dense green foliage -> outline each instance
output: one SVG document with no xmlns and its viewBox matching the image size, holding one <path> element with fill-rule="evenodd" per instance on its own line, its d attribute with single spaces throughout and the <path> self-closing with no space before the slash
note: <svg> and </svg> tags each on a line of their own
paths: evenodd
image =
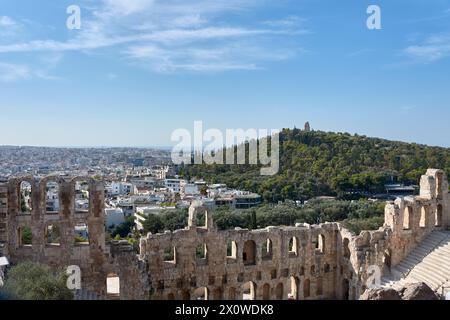
<svg viewBox="0 0 450 320">
<path fill-rule="evenodd" d="M 73 300 L 73 294 L 66 286 L 67 277 L 63 271 L 57 271 L 51 270 L 48 266 L 31 262 L 25 262 L 12 267 L 9 271 L 4 286 L 1 290 L 1 294 L 10 299 L 25 300 Z"/>
<path fill-rule="evenodd" d="M 166 230 L 172 230 L 183 229 L 187 225 L 187 221 L 188 213 L 187 209 L 179 209 L 175 210 L 172 210 L 168 212 L 156 215 L 149 215 L 144 223 L 144 231 L 154 233 L 163 232 Z"/>
<path fill-rule="evenodd" d="M 124 223 L 118 225 L 113 228 L 112 227 L 111 233 L 110 231 L 112 237 L 115 238 L 118 236 L 121 238 L 125 238 L 129 236 L 132 232 L 133 228 L 135 225 L 135 220 L 134 216 L 130 216 L 126 218 Z"/>
<path fill-rule="evenodd" d="M 384 191 L 384 185 L 394 177 L 394 181 L 399 182 L 417 184 L 421 176 L 429 168 L 440 168 L 450 173 L 450 149 L 387 140 L 343 133 L 328 133 L 319 131 L 307 132 L 296 129 L 284 129 L 280 134 L 280 172 L 273 176 L 261 176 L 259 171 L 260 167 L 255 165 L 187 165 L 180 168 L 180 175 L 186 178 L 202 178 L 212 183 L 225 183 L 231 187 L 240 188 L 261 194 L 266 202 L 275 202 L 288 199 L 295 200 L 303 200 L 322 195 L 332 195 L 343 196 L 346 192 L 355 190 L 375 193 Z"/>
<path fill-rule="evenodd" d="M 236 209 L 232 210 L 227 207 L 221 207 L 214 211 L 214 222 L 220 230 L 227 230 L 237 227 L 251 229 L 263 228 L 268 226 L 293 225 L 296 223 L 305 223 L 314 224 L 326 222 L 341 221 L 345 221 L 348 228 L 357 233 L 363 229 L 377 229 L 383 224 L 384 202 L 354 201 L 312 201 L 301 207 L 299 207 L 292 203 L 274 204 L 267 204 L 251 209 Z M 144 224 L 145 232 L 159 233 L 168 230 L 183 229 L 187 224 L 187 210 L 178 210 L 171 212 L 158 215 L 150 215 Z M 199 217 L 200 222 L 203 217 Z"/>
</svg>

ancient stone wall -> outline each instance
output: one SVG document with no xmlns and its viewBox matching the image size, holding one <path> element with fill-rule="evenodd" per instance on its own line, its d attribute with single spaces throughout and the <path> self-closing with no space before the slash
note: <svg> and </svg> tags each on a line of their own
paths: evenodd
<svg viewBox="0 0 450 320">
<path fill-rule="evenodd" d="M 6 250 L 9 260 L 13 264 L 27 260 L 46 264 L 55 267 L 66 268 L 71 265 L 76 265 L 80 267 L 82 274 L 82 289 L 106 297 L 106 278 L 109 273 L 124 274 L 120 281 L 125 282 L 129 273 L 124 273 L 119 269 L 123 264 L 116 263 L 117 259 L 110 254 L 110 246 L 105 245 L 104 187 L 102 182 L 96 181 L 89 177 L 79 177 L 67 179 L 57 176 L 37 180 L 32 177 L 23 177 L 11 179 L 8 183 L 0 186 L 0 219 L 2 215 L 1 206 L 3 191 L 7 190 L 7 233 Z M 57 183 L 59 191 L 59 210 L 54 212 L 48 212 L 46 204 L 46 190 L 48 182 Z M 88 184 L 89 204 L 88 209 L 77 209 L 75 205 L 75 185 L 77 181 Z M 32 209 L 28 212 L 22 212 L 23 206 L 20 189 L 22 182 L 27 182 L 31 187 L 31 194 L 27 202 Z M 76 226 L 88 226 L 88 242 L 75 242 Z M 23 233 L 26 229 L 32 231 L 31 244 L 23 244 Z M 57 243 L 50 243 L 48 233 L 57 230 L 59 236 Z M 126 260 L 130 263 L 137 260 L 136 256 L 128 250 Z M 141 292 L 144 298 L 147 292 Z M 131 297 L 136 297 L 135 292 Z"/>
<path fill-rule="evenodd" d="M 106 298 L 106 278 L 111 275 L 120 277 L 120 299 L 231 299 L 357 299 L 364 291 L 376 265 L 383 275 L 404 258 L 433 230 L 448 228 L 450 224 L 450 199 L 447 179 L 443 171 L 431 169 L 421 179 L 420 196 L 400 198 L 385 205 L 385 225 L 377 231 L 364 231 L 359 235 L 354 235 L 337 223 L 325 223 L 318 225 L 298 224 L 293 227 L 270 227 L 258 230 L 239 229 L 223 231 L 217 230 L 213 220 L 213 213 L 199 203 L 194 203 L 189 210 L 188 226 L 184 229 L 158 234 L 150 234 L 140 239 L 140 252 L 137 256 L 126 240 L 105 244 L 104 184 L 87 177 L 70 178 L 50 177 L 39 180 L 29 177 L 15 178 L 0 184 L 0 253 L 7 255 L 13 264 L 27 259 L 57 267 L 81 266 L 83 288 Z M 86 182 L 89 187 L 89 208 L 84 210 L 75 209 L 75 185 L 77 181 Z M 46 199 L 47 182 L 56 182 L 59 187 L 60 209 L 56 212 L 47 212 Z M 75 243 L 75 225 L 86 224 L 89 232 L 89 243 Z M 31 212 L 22 212 L 25 203 L 21 198 L 20 187 L 23 180 L 31 184 L 31 197 L 26 199 Z M 57 227 L 60 233 L 59 244 L 48 243 L 48 226 Z M 21 243 L 24 227 L 29 227 L 32 232 L 32 245 Z"/>
<path fill-rule="evenodd" d="M 243 229 L 224 231 L 216 231 L 210 214 L 205 207 L 191 206 L 189 225 L 186 229 L 154 235 L 150 234 L 141 240 L 141 259 L 146 260 L 149 266 L 153 299 L 199 299 L 204 298 L 217 300 L 224 299 L 243 299 L 245 293 L 246 298 L 259 299 L 287 299 L 289 294 L 298 299 L 334 298 L 336 291 L 338 223 L 328 223 L 317 226 L 301 225 L 294 227 L 271 227 L 264 229 L 251 231 Z M 195 216 L 201 212 L 206 212 L 208 224 L 204 226 L 195 225 Z M 198 251 L 206 251 L 205 254 L 198 254 Z"/>
</svg>

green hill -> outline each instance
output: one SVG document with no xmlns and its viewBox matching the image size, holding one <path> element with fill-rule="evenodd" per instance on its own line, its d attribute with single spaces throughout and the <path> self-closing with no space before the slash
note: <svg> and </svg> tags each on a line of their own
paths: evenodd
<svg viewBox="0 0 450 320">
<path fill-rule="evenodd" d="M 202 178 L 211 183 L 225 183 L 229 186 L 253 191 L 262 195 L 265 201 L 272 202 L 289 199 L 294 200 L 311 198 L 316 196 L 327 195 L 343 196 L 350 191 L 384 192 L 385 183 L 396 182 L 417 184 L 421 175 L 425 173 L 427 168 L 440 168 L 450 173 L 450 149 L 388 140 L 344 133 L 334 133 L 318 131 L 307 132 L 297 129 L 283 129 L 280 135 L 280 170 L 278 174 L 273 176 L 261 176 L 257 165 L 188 165 L 180 167 L 180 175 L 186 178 Z"/>
</svg>

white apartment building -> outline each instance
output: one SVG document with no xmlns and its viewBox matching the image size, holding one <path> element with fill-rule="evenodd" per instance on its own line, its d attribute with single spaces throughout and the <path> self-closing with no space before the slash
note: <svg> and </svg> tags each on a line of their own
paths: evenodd
<svg viewBox="0 0 450 320">
<path fill-rule="evenodd" d="M 182 186 L 186 184 L 186 181 L 182 179 L 166 179 L 165 182 L 165 187 L 169 189 L 171 193 L 181 193 L 182 189 Z"/>
<path fill-rule="evenodd" d="M 106 223 L 106 227 L 109 228 L 114 227 L 112 226 L 117 226 L 125 222 L 125 216 L 123 210 L 120 208 L 107 208 L 105 209 Z"/>
<path fill-rule="evenodd" d="M 121 182 L 113 182 L 105 187 L 109 195 L 115 196 L 120 195 L 124 195 L 128 194 L 131 195 L 137 193 L 137 189 L 135 185 L 131 183 Z"/>
<path fill-rule="evenodd" d="M 186 183 L 181 186 L 181 193 L 182 197 L 193 196 L 200 195 L 200 189 L 198 185 L 193 183 Z"/>
</svg>

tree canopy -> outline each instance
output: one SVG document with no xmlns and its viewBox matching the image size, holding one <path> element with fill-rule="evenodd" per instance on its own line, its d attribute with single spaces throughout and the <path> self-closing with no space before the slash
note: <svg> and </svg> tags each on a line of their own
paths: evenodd
<svg viewBox="0 0 450 320">
<path fill-rule="evenodd" d="M 49 267 L 42 264 L 31 262 L 23 262 L 11 268 L 8 272 L 4 286 L 0 291 L 0 294 L 8 299 L 21 300 L 73 300 L 73 293 L 68 289 L 66 284 L 67 278 L 63 270 L 53 270 Z"/>
<path fill-rule="evenodd" d="M 259 193 L 266 202 L 276 202 L 288 199 L 295 200 L 304 200 L 323 195 L 341 196 L 350 191 L 358 191 L 375 193 L 384 192 L 384 184 L 391 182 L 409 183 L 417 184 L 421 176 L 429 168 L 440 168 L 450 173 L 450 149 L 388 140 L 344 133 L 336 133 L 317 131 L 306 132 L 298 129 L 283 129 L 280 134 L 280 172 L 273 176 L 261 176 L 259 165 L 185 165 L 180 168 L 180 175 L 185 178 L 202 178 L 211 183 L 225 183 L 230 187 L 243 189 Z"/>
</svg>

